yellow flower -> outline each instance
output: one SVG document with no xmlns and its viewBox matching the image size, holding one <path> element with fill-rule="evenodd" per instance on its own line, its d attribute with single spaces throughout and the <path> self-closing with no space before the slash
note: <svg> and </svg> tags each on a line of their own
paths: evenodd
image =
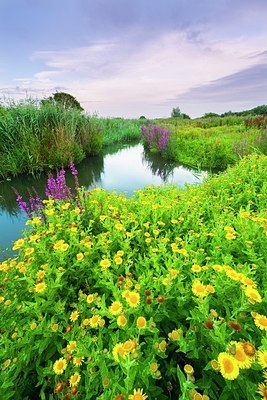
<svg viewBox="0 0 267 400">
<path fill-rule="evenodd" d="M 187 363 L 184 367 L 184 372 L 188 375 L 192 375 L 194 374 L 194 370 L 192 366 L 188 364 Z"/>
<path fill-rule="evenodd" d="M 236 235 L 234 233 L 230 232 L 226 234 L 225 237 L 227 240 L 231 240 L 236 238 Z"/>
<path fill-rule="evenodd" d="M 89 294 L 87 297 L 87 303 L 92 303 L 94 300 L 94 295 L 93 294 Z"/>
<path fill-rule="evenodd" d="M 262 330 L 267 330 L 267 317 L 263 315 L 256 313 L 255 317 L 254 318 L 255 325 Z"/>
<path fill-rule="evenodd" d="M 129 395 L 128 399 L 131 400 L 145 400 L 149 397 L 144 393 L 143 394 L 143 389 L 134 389 L 134 391 L 132 395 Z"/>
<path fill-rule="evenodd" d="M 118 265 L 122 264 L 122 260 L 123 261 L 121 257 L 116 256 L 115 258 L 114 256 L 114 261 L 116 265 Z"/>
<path fill-rule="evenodd" d="M 127 319 L 124 315 L 120 315 L 119 317 L 118 315 L 117 321 L 117 325 L 120 327 L 124 327 L 127 323 Z"/>
<path fill-rule="evenodd" d="M 265 383 L 261 383 L 258 385 L 258 389 L 257 392 L 261 395 L 263 400 L 267 399 L 267 384 Z"/>
<path fill-rule="evenodd" d="M 222 375 L 225 379 L 232 380 L 236 379 L 238 377 L 239 373 L 239 369 L 237 360 L 231 355 L 227 353 L 223 352 L 219 354 L 218 358 L 218 362 L 220 367 L 220 371 Z"/>
<path fill-rule="evenodd" d="M 25 239 L 20 239 L 16 241 L 15 240 L 13 248 L 11 249 L 16 250 L 22 247 L 25 241 L 23 240 Z"/>
<path fill-rule="evenodd" d="M 95 315 L 91 317 L 89 321 L 91 327 L 95 328 L 96 327 L 99 325 L 101 318 L 99 315 Z"/>
<path fill-rule="evenodd" d="M 43 224 L 42 223 L 41 217 L 36 217 L 32 219 L 32 224 L 39 225 Z"/>
<path fill-rule="evenodd" d="M 136 340 L 129 340 L 124 343 L 123 342 L 123 347 L 126 352 L 128 352 L 128 353 L 133 351 L 136 350 L 137 344 Z"/>
<path fill-rule="evenodd" d="M 108 268 L 109 268 L 111 264 L 110 260 L 106 259 L 102 259 L 104 260 L 101 260 L 100 264 L 102 272 L 103 271 L 104 271 Z"/>
<path fill-rule="evenodd" d="M 111 315 L 116 315 L 121 314 L 122 310 L 122 303 L 118 301 L 114 301 L 116 302 L 113 302 L 109 308 L 109 311 Z"/>
<path fill-rule="evenodd" d="M 213 271 L 219 272 L 223 271 L 223 267 L 220 265 L 214 264 L 216 265 L 214 265 L 211 267 L 215 270 Z"/>
<path fill-rule="evenodd" d="M 158 370 L 158 364 L 156 362 L 152 362 L 150 365 L 150 371 L 154 373 Z"/>
<path fill-rule="evenodd" d="M 54 210 L 52 209 L 47 209 L 46 211 L 45 209 L 45 214 L 49 216 L 54 214 Z"/>
<path fill-rule="evenodd" d="M 88 326 L 90 323 L 90 321 L 87 317 L 86 319 L 84 319 L 82 324 L 84 325 L 82 326 Z"/>
<path fill-rule="evenodd" d="M 79 261 L 83 260 L 84 256 L 83 253 L 80 253 L 76 254 L 76 257 L 78 261 Z"/>
<path fill-rule="evenodd" d="M 77 343 L 76 341 L 70 341 L 66 348 L 68 353 L 72 354 L 74 351 L 76 347 Z"/>
<path fill-rule="evenodd" d="M 79 316 L 79 312 L 76 310 L 72 312 L 69 319 L 73 322 L 77 320 Z"/>
<path fill-rule="evenodd" d="M 84 358 L 85 357 L 74 357 L 73 360 L 74 365 L 77 366 L 81 366 L 82 362 L 83 364 Z"/>
<path fill-rule="evenodd" d="M 147 322 L 145 318 L 141 316 L 139 317 L 138 317 L 136 322 L 139 329 L 142 329 L 146 327 Z"/>
<path fill-rule="evenodd" d="M 65 252 L 66 251 L 68 250 L 69 246 L 67 243 L 63 243 L 60 247 L 60 250 Z"/>
<path fill-rule="evenodd" d="M 27 248 L 25 251 L 25 255 L 27 256 L 31 255 L 34 251 L 34 248 Z"/>
<path fill-rule="evenodd" d="M 213 359 L 212 361 L 211 359 L 211 366 L 215 371 L 219 371 L 220 370 L 220 366 L 217 360 Z"/>
<path fill-rule="evenodd" d="M 261 368 L 267 368 L 267 350 L 263 350 L 265 351 L 261 351 L 257 352 L 257 356 L 259 364 L 263 367 Z"/>
<path fill-rule="evenodd" d="M 37 325 L 34 321 L 30 326 L 30 329 L 33 330 L 37 327 Z"/>
<path fill-rule="evenodd" d="M 64 210 L 68 210 L 69 206 L 70 208 L 70 203 L 66 203 L 62 205 L 62 209 Z"/>
<path fill-rule="evenodd" d="M 252 303 L 257 302 L 261 303 L 262 301 L 262 300 L 261 296 L 257 290 L 251 287 L 248 287 L 244 288 L 244 290 L 245 295 L 250 299 L 248 300 L 252 302 Z"/>
<path fill-rule="evenodd" d="M 180 329 L 176 330 L 174 330 L 168 334 L 168 336 L 171 340 L 176 341 L 180 339 L 178 338 L 180 338 L 182 334 L 182 330 Z"/>
<path fill-rule="evenodd" d="M 205 286 L 198 280 L 195 280 L 193 283 L 192 287 L 192 291 L 196 296 L 203 297 L 207 296 L 208 293 Z"/>
<path fill-rule="evenodd" d="M 45 271 L 44 270 L 40 270 L 36 273 L 36 277 L 40 279 L 42 279 L 44 277 L 45 273 Z"/>
<path fill-rule="evenodd" d="M 128 297 L 127 295 L 126 300 L 129 306 L 134 308 L 138 306 L 140 303 L 140 297 L 139 293 L 134 292 L 130 292 L 129 290 Z"/>
<path fill-rule="evenodd" d="M 51 328 L 54 332 L 58 330 L 58 324 L 57 323 L 53 323 L 51 327 Z"/>
<path fill-rule="evenodd" d="M 75 372 L 69 379 L 70 386 L 77 386 L 77 385 L 79 382 L 81 378 L 81 375 L 77 372 Z"/>
<path fill-rule="evenodd" d="M 127 351 L 125 350 L 123 344 L 121 343 L 119 343 L 115 345 L 112 351 L 113 356 L 115 360 L 115 361 L 119 362 L 119 356 L 125 359 L 127 355 Z"/>
<path fill-rule="evenodd" d="M 237 360 L 238 366 L 241 369 L 245 369 L 250 368 L 250 367 L 252 363 L 252 359 L 245 353 L 244 348 L 242 343 L 231 341 L 230 344 L 231 347 L 233 344 L 235 348 L 234 349 L 233 354 L 231 353 L 236 360 Z"/>
<path fill-rule="evenodd" d="M 239 280 L 239 273 L 238 273 L 234 270 L 228 270 L 230 271 L 226 271 L 226 274 L 230 279 L 235 280 Z"/>
<path fill-rule="evenodd" d="M 54 366 L 53 364 L 53 369 L 55 373 L 59 375 L 63 373 L 67 366 L 67 363 L 65 359 L 61 358 L 59 360 L 55 361 Z"/>
<path fill-rule="evenodd" d="M 35 292 L 40 293 L 44 292 L 47 286 L 44 282 L 39 282 L 41 283 L 37 283 L 35 286 Z"/>
<path fill-rule="evenodd" d="M 118 251 L 117 251 L 116 255 L 122 257 L 124 254 L 125 253 L 121 250 L 120 250 Z"/>
<path fill-rule="evenodd" d="M 64 244 L 64 240 L 60 240 L 56 241 L 56 242 L 53 247 L 55 250 L 60 249 L 61 245 Z"/>
<path fill-rule="evenodd" d="M 196 264 L 194 264 L 191 269 L 193 272 L 201 272 L 202 269 L 200 265 Z"/>
<path fill-rule="evenodd" d="M 158 347 L 161 352 L 165 352 L 166 350 L 167 342 L 164 340 L 160 342 Z"/>
<path fill-rule="evenodd" d="M 256 286 L 255 282 L 250 278 L 249 278 L 245 276 L 243 276 L 241 280 L 242 284 L 249 286 Z"/>
</svg>

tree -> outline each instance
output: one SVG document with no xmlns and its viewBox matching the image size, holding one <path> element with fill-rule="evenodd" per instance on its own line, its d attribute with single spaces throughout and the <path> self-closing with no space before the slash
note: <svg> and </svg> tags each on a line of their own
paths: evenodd
<svg viewBox="0 0 267 400">
<path fill-rule="evenodd" d="M 189 119 L 191 118 L 186 114 L 181 112 L 180 108 L 178 107 L 176 107 L 172 109 L 171 117 L 174 118 Z"/>
<path fill-rule="evenodd" d="M 80 111 L 84 110 L 81 106 L 80 104 L 75 97 L 67 93 L 63 92 L 56 92 L 51 96 L 46 99 L 41 100 L 41 105 L 43 106 L 50 105 L 54 105 L 62 107 L 66 110 L 72 109 L 76 109 Z"/>
<path fill-rule="evenodd" d="M 176 107 L 172 109 L 171 116 L 173 118 L 181 118 L 182 114 L 181 116 L 181 111 L 179 107 Z"/>
</svg>

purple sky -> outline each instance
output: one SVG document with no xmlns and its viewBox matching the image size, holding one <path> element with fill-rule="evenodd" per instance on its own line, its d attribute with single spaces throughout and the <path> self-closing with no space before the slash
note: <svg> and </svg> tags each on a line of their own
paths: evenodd
<svg viewBox="0 0 267 400">
<path fill-rule="evenodd" d="M 193 117 L 201 116 L 206 112 L 236 111 L 267 103 L 267 0 L 0 0 L 0 99 L 23 99 L 27 96 L 36 99 L 46 97 L 57 90 L 67 92 L 75 96 L 89 113 L 97 112 L 99 116 L 115 116 L 135 118 L 143 115 L 149 118 L 170 116 L 172 108 L 179 106 L 182 111 Z"/>
</svg>

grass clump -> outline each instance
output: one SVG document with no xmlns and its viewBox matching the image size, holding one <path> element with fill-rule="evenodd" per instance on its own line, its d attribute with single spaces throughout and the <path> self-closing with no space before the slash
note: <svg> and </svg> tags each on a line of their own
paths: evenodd
<svg viewBox="0 0 267 400">
<path fill-rule="evenodd" d="M 56 105 L 39 107 L 33 104 L 19 104 L 1 108 L 0 119 L 0 177 L 14 176 L 23 173 L 35 173 L 45 169 L 58 167 L 62 165 L 67 165 L 71 161 L 79 162 L 88 154 L 98 153 L 102 145 L 102 138 L 100 130 L 94 125 L 91 118 L 74 109 L 66 110 L 62 107 Z"/>
<path fill-rule="evenodd" d="M 267 348 L 266 339 L 267 322 L 266 307 L 266 233 L 267 157 L 253 155 L 244 159 L 225 173 L 214 177 L 198 187 L 191 186 L 184 190 L 169 186 L 162 188 L 149 187 L 137 191 L 132 198 L 98 189 L 89 192 L 82 189 L 76 201 L 46 199 L 42 218 L 34 215 L 27 223 L 30 229 L 14 245 L 18 255 L 1 263 L 0 271 L 1 291 L 0 304 L 2 372 L 0 378 L 0 387 L 6 398 L 77 399 L 188 399 L 192 398 L 229 399 L 257 398 L 257 390 L 262 394 L 266 387 Z"/>
</svg>

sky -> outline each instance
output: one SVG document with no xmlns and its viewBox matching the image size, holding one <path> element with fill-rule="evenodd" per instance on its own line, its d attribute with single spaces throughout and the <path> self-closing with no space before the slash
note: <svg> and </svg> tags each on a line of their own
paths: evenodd
<svg viewBox="0 0 267 400">
<path fill-rule="evenodd" d="M 138 118 L 143 115 L 147 118 L 170 117 L 172 109 L 177 107 L 192 118 L 198 117 L 208 112 L 222 113 L 230 110 L 239 111 L 267 103 L 267 0 L 0 0 L 0 102 L 29 99 L 39 100 L 59 91 L 67 92 L 76 97 L 87 113 L 106 117 Z"/>
</svg>

